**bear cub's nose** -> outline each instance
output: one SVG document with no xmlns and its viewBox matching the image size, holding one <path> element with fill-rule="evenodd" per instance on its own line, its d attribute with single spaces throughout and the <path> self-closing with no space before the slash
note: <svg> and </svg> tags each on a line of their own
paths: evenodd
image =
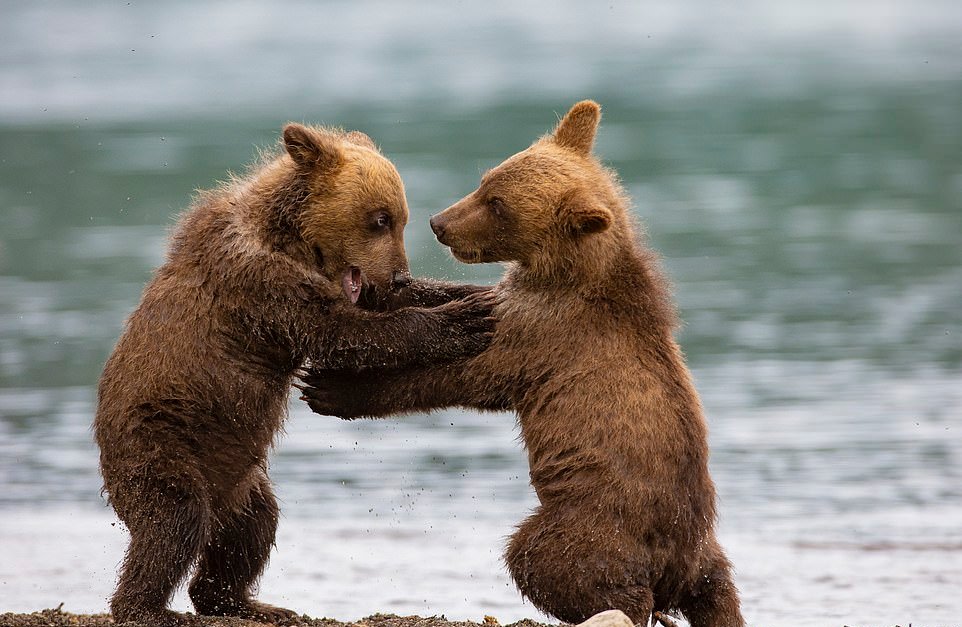
<svg viewBox="0 0 962 627">
<path fill-rule="evenodd" d="M 440 215 L 435 215 L 430 218 L 429 223 L 433 231 L 436 235 L 439 240 L 443 240 L 443 238 L 445 231 L 445 227 L 443 221 L 440 217 Z"/>
</svg>

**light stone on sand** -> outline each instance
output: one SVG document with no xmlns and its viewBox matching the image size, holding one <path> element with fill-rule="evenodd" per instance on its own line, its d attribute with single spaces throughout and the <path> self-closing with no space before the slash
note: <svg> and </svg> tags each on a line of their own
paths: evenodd
<svg viewBox="0 0 962 627">
<path fill-rule="evenodd" d="M 578 625 L 577 627 L 634 627 L 634 624 L 626 614 L 620 610 L 608 610 L 596 614 Z"/>
</svg>

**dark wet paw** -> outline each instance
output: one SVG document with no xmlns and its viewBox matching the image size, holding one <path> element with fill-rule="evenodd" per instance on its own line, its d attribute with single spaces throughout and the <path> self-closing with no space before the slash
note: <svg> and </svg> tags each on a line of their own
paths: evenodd
<svg viewBox="0 0 962 627">
<path fill-rule="evenodd" d="M 306 403 L 313 413 L 325 416 L 337 416 L 337 406 L 328 399 L 324 393 L 316 388 L 305 387 L 299 399 Z"/>
<path fill-rule="evenodd" d="M 312 412 L 322 415 L 339 417 L 343 419 L 351 419 L 359 417 L 352 411 L 349 394 L 355 393 L 356 381 L 352 383 L 340 380 L 344 377 L 331 371 L 313 371 L 301 377 L 305 385 L 295 385 L 301 392 L 300 399 L 307 403 Z"/>
<path fill-rule="evenodd" d="M 486 290 L 476 291 L 465 297 L 456 301 L 452 301 L 449 305 L 455 308 L 462 319 L 467 318 L 471 319 L 476 318 L 484 319 L 492 317 L 496 306 L 499 302 L 499 295 L 494 289 L 487 289 Z"/>
<path fill-rule="evenodd" d="M 248 601 L 239 608 L 240 612 L 236 616 L 257 621 L 271 623 L 278 625 L 282 625 L 298 617 L 297 613 L 291 610 L 255 601 Z"/>
<path fill-rule="evenodd" d="M 164 610 L 122 612 L 113 612 L 115 623 L 120 627 L 127 625 L 135 625 L 139 627 L 146 625 L 153 627 L 198 627 L 203 624 L 199 617 L 164 609 Z"/>
<path fill-rule="evenodd" d="M 222 599 L 217 601 L 194 600 L 194 605 L 198 613 L 205 616 L 216 616 L 235 617 L 280 625 L 299 616 L 294 611 L 249 599 Z"/>
<path fill-rule="evenodd" d="M 454 341 L 450 347 L 452 356 L 471 355 L 481 351 L 490 343 L 498 320 L 494 313 L 494 309 L 498 302 L 498 295 L 490 289 L 482 292 L 478 292 L 458 301 L 454 301 L 443 307 L 450 318 L 450 323 L 446 328 L 448 332 L 452 334 Z"/>
</svg>

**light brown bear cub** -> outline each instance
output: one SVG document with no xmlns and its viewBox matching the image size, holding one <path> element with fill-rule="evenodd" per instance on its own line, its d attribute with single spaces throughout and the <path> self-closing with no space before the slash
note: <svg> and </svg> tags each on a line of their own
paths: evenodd
<svg viewBox="0 0 962 627">
<path fill-rule="evenodd" d="M 637 241 L 629 216 L 627 198 L 615 175 L 590 154 L 601 112 L 596 102 L 577 103 L 553 132 L 484 175 L 478 189 L 430 221 L 439 239 L 463 262 L 512 262 L 499 286 L 498 329 L 487 351 L 462 363 L 391 372 L 381 371 L 356 380 L 348 393 L 332 372 L 309 378 L 305 396 L 315 412 L 346 417 L 378 416 L 457 405 L 491 410 L 516 409 L 530 464 L 530 478 L 541 504 L 513 535 L 506 553 L 507 566 L 521 591 L 541 610 L 575 624 L 602 610 L 623 609 L 636 624 L 647 624 L 654 611 L 682 611 L 694 627 L 743 625 L 729 562 L 715 537 L 715 488 L 709 475 L 706 426 L 699 399 L 673 333 L 676 323 L 674 307 L 654 254 Z"/>
<path fill-rule="evenodd" d="M 410 280 L 402 238 L 408 212 L 400 176 L 366 135 L 291 124 L 284 129 L 284 150 L 244 177 L 202 195 L 180 221 L 171 241 L 168 259 L 147 286 L 102 374 L 95 427 L 105 491 L 132 536 L 110 607 L 117 622 L 135 620 L 155 627 L 183 622 L 186 618 L 166 609 L 173 591 L 196 564 L 189 595 L 198 613 L 278 621 L 294 613 L 254 601 L 251 590 L 265 566 L 274 538 L 279 511 L 267 474 L 269 448 L 282 423 L 294 373 L 308 360 L 322 366 L 354 370 L 372 366 L 402 368 L 480 352 L 490 339 L 492 297 L 472 287 Z M 372 288 L 395 305 L 411 302 L 423 306 L 376 312 L 361 310 L 355 303 Z"/>
</svg>

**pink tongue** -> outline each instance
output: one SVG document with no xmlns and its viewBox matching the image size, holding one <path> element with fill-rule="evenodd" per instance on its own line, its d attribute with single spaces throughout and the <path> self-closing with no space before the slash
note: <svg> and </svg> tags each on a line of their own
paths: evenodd
<svg viewBox="0 0 962 627">
<path fill-rule="evenodd" d="M 360 270 L 355 267 L 351 267 L 349 271 L 344 274 L 342 278 L 342 288 L 345 294 L 352 303 L 356 303 L 359 297 L 362 285 L 361 274 Z"/>
</svg>

